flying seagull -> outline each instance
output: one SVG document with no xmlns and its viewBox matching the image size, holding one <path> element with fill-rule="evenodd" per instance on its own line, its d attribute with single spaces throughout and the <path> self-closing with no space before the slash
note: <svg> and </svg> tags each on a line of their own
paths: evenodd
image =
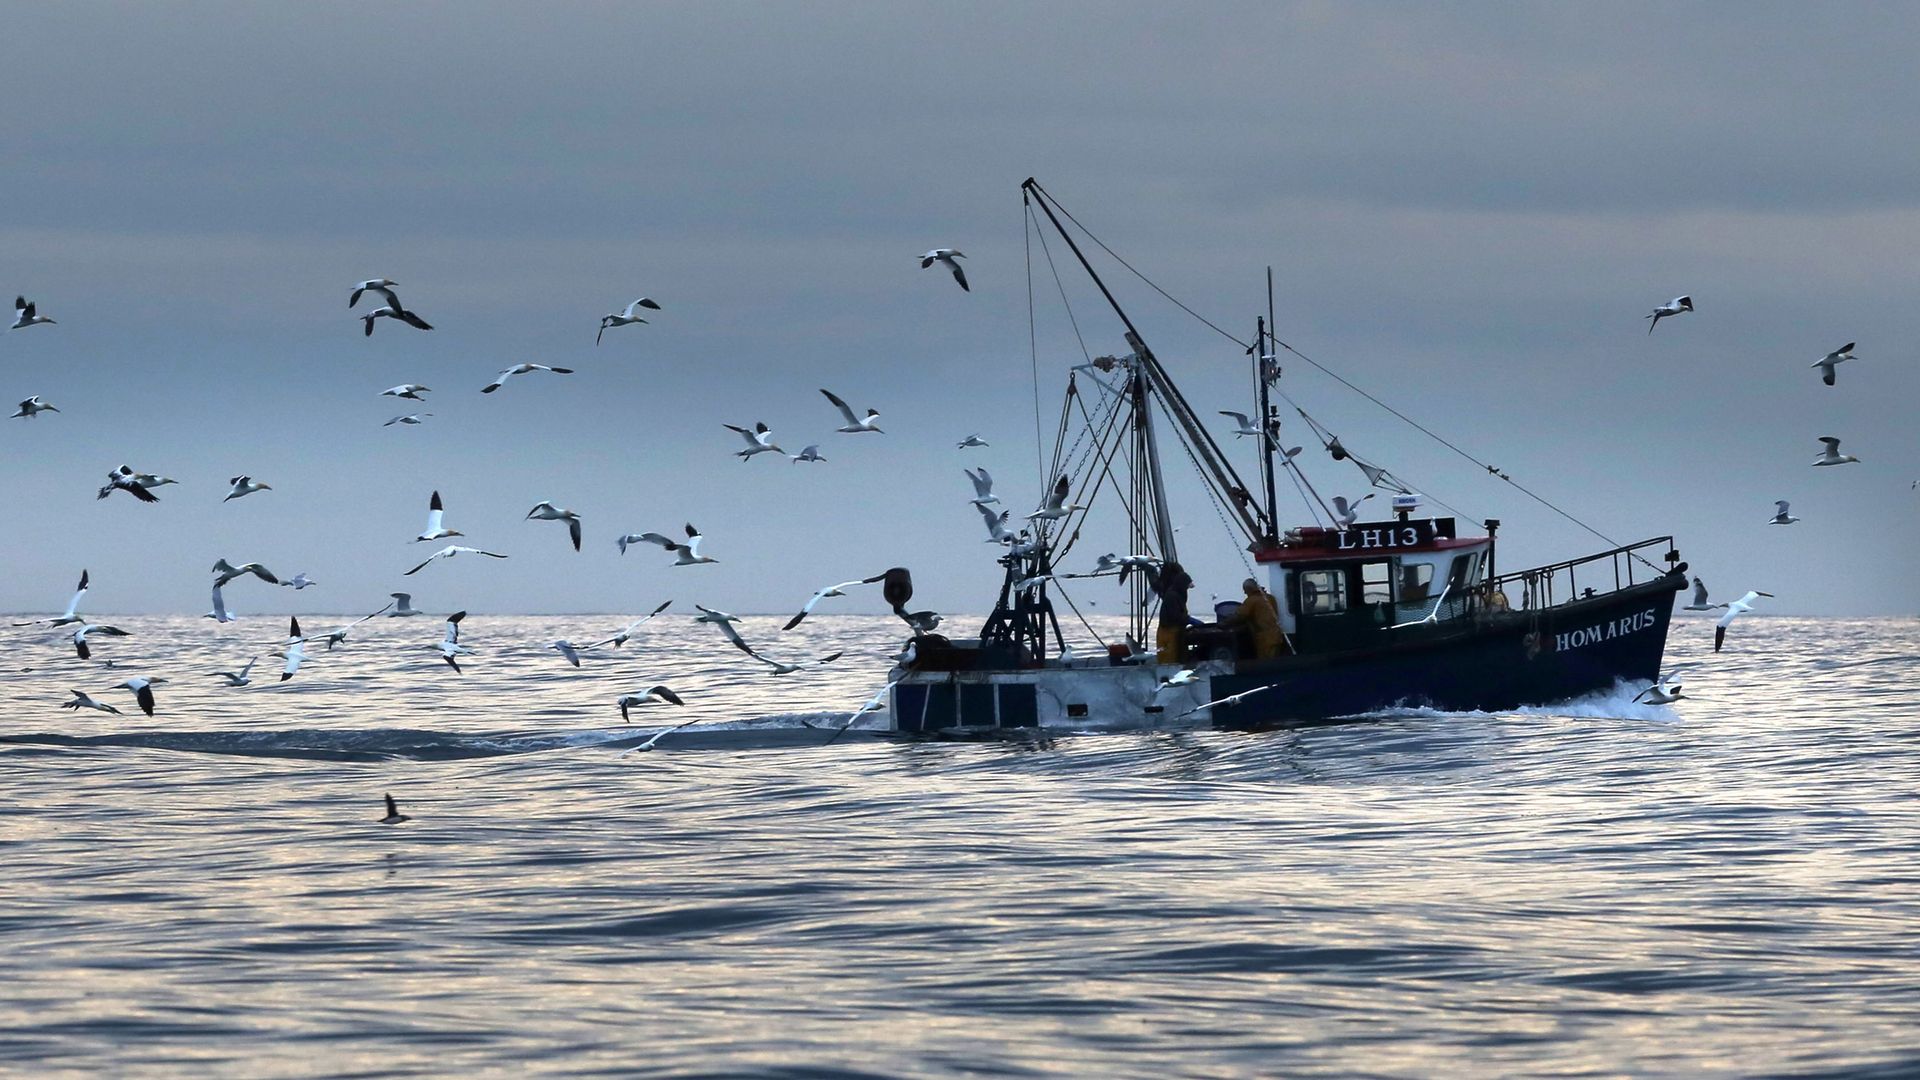
<svg viewBox="0 0 1920 1080">
<path fill-rule="evenodd" d="M 1251 436 L 1258 438 L 1271 438 L 1270 433 L 1263 431 L 1258 424 L 1247 414 L 1229 410 L 1218 410 L 1219 414 L 1233 419 L 1236 423 L 1236 428 L 1233 433 L 1236 438 Z"/>
<path fill-rule="evenodd" d="M 88 643 L 89 634 L 99 634 L 103 636 L 120 637 L 130 636 L 127 632 L 111 625 L 84 623 L 72 633 L 71 638 L 80 659 L 85 660 L 90 659 L 91 653 Z"/>
<path fill-rule="evenodd" d="M 1218 706 L 1234 703 L 1259 693 L 1275 688 L 1275 684 L 1267 684 L 1211 701 L 1176 715 L 1175 719 L 1182 719 L 1195 713 L 1212 709 Z"/>
<path fill-rule="evenodd" d="M 1736 617 L 1745 612 L 1753 610 L 1753 602 L 1760 597 L 1773 597 L 1772 593 L 1749 591 L 1741 598 L 1727 605 L 1727 612 L 1716 623 L 1714 651 L 1719 653 L 1725 638 L 1727 629 Z"/>
<path fill-rule="evenodd" d="M 627 624 L 624 628 L 604 640 L 592 644 L 589 648 L 596 648 L 607 645 L 611 645 L 617 648 L 625 644 L 639 627 L 664 611 L 671 605 L 672 601 L 668 600 L 660 604 L 648 614 Z"/>
<path fill-rule="evenodd" d="M 757 422 L 752 430 L 730 424 L 722 425 L 739 434 L 746 442 L 748 448 L 735 452 L 744 461 L 757 454 L 772 452 L 784 455 L 785 451 L 772 442 L 771 429 L 763 422 Z"/>
<path fill-rule="evenodd" d="M 692 621 L 709 623 L 717 626 L 735 647 L 750 654 L 753 652 L 732 624 L 738 621 L 738 617 L 729 613 L 715 609 L 711 609 L 699 604 L 695 604 L 696 609 L 702 613 L 694 617 Z"/>
<path fill-rule="evenodd" d="M 56 321 L 36 314 L 36 304 L 27 300 L 22 296 L 17 296 L 15 304 L 16 312 L 16 319 L 8 330 L 16 330 L 35 325 L 46 324 L 52 324 Z"/>
<path fill-rule="evenodd" d="M 825 458 L 818 453 L 818 444 L 807 444 L 800 453 L 791 456 L 790 460 L 794 463 L 804 462 L 825 462 Z"/>
<path fill-rule="evenodd" d="M 1690 296 L 1679 296 L 1658 307 L 1646 317 L 1651 320 L 1649 327 L 1650 334 L 1661 318 L 1669 317 L 1694 310 L 1694 306 Z"/>
<path fill-rule="evenodd" d="M 1768 520 L 1768 524 L 1775 525 L 1790 525 L 1802 520 L 1798 517 L 1789 514 L 1789 501 L 1779 499 L 1776 503 L 1776 513 Z"/>
<path fill-rule="evenodd" d="M 510 377 L 541 371 L 563 375 L 573 374 L 573 369 L 556 367 L 533 363 L 520 363 L 500 372 L 494 381 L 482 388 L 482 393 L 490 394 L 501 388 Z"/>
<path fill-rule="evenodd" d="M 222 501 L 227 501 L 245 496 L 263 490 L 271 490 L 270 485 L 262 482 L 256 482 L 248 475 L 241 475 L 230 478 L 231 489 L 229 493 Z"/>
<path fill-rule="evenodd" d="M 462 672 L 456 660 L 457 655 L 469 654 L 473 651 L 459 644 L 459 624 L 467 612 L 463 610 L 448 616 L 445 625 L 445 635 L 436 647 L 447 664 L 458 673 Z"/>
<path fill-rule="evenodd" d="M 224 624 L 234 621 L 238 618 L 237 614 L 229 611 L 225 603 L 222 584 L 216 583 L 212 586 L 211 609 L 204 617 L 210 617 L 220 624 Z"/>
<path fill-rule="evenodd" d="M 396 592 L 389 594 L 395 602 L 389 606 L 394 609 L 388 612 L 388 617 L 411 617 L 423 615 L 426 613 L 412 607 L 410 593 Z"/>
<path fill-rule="evenodd" d="M 1665 705 L 1681 699 L 1685 696 L 1681 691 L 1683 684 L 1676 676 L 1678 669 L 1659 677 L 1656 682 L 1638 693 L 1632 700 L 1638 703 L 1644 699 L 1648 704 Z"/>
<path fill-rule="evenodd" d="M 404 572 L 403 576 L 411 576 L 437 559 L 452 558 L 461 554 L 474 554 L 499 559 L 506 559 L 507 555 L 470 547 L 457 545 L 450 545 L 437 551 L 408 571 Z"/>
<path fill-rule="evenodd" d="M 990 507 L 976 503 L 973 504 L 983 517 L 990 534 L 987 542 L 996 543 L 1013 543 L 1018 538 L 1007 527 L 1010 511 L 1004 510 L 996 515 Z"/>
<path fill-rule="evenodd" d="M 804 605 L 800 612 L 794 616 L 782 627 L 783 631 L 792 629 L 802 622 L 822 600 L 832 597 L 846 596 L 844 590 L 858 585 L 874 583 L 882 580 L 882 575 L 863 579 L 859 579 L 826 586 L 814 592 Z"/>
<path fill-rule="evenodd" d="M 1815 466 L 1835 466 L 1850 463 L 1857 463 L 1861 460 L 1852 455 L 1843 455 L 1839 453 L 1840 442 L 1839 438 L 1822 436 L 1818 438 L 1825 448 L 1822 456 L 1811 463 Z"/>
<path fill-rule="evenodd" d="M 699 548 L 703 537 L 690 522 L 685 524 L 684 529 L 687 539 L 685 543 L 677 542 L 667 536 L 653 532 L 644 533 L 630 540 L 657 544 L 676 555 L 675 567 L 705 563 L 717 563 L 717 559 L 699 554 Z"/>
<path fill-rule="evenodd" d="M 1836 385 L 1836 365 L 1847 360 L 1854 359 L 1853 351 L 1856 343 L 1850 342 L 1840 348 L 1830 353 L 1810 366 L 1822 370 L 1822 379 L 1826 386 Z"/>
<path fill-rule="evenodd" d="M 69 692 L 74 695 L 72 699 L 61 704 L 60 708 L 78 711 L 81 707 L 119 715 L 120 711 L 115 707 L 92 698 L 83 691 L 75 689 Z"/>
<path fill-rule="evenodd" d="M 353 289 L 350 297 L 349 308 L 356 306 L 363 293 L 370 290 L 380 292 L 388 306 L 399 306 L 397 297 L 391 290 L 399 283 L 390 279 L 383 278 L 379 279 L 370 279 L 357 284 Z"/>
<path fill-rule="evenodd" d="M 381 426 L 392 426 L 396 424 L 415 426 L 422 424 L 425 418 L 430 417 L 435 414 L 427 413 L 416 413 L 414 414 L 406 414 L 394 417 L 385 422 Z"/>
<path fill-rule="evenodd" d="M 977 433 L 967 436 L 956 445 L 958 449 L 986 447 L 991 445 L 980 438 Z"/>
<path fill-rule="evenodd" d="M 962 268 L 955 260 L 967 257 L 961 251 L 948 248 L 937 248 L 920 255 L 922 269 L 930 268 L 937 262 L 949 270 L 962 289 L 970 292 L 970 287 Z"/>
<path fill-rule="evenodd" d="M 441 497 L 436 489 L 431 495 L 429 514 L 426 529 L 414 538 L 413 542 L 430 541 L 465 535 L 458 531 L 445 528 L 443 523 L 444 509 Z"/>
<path fill-rule="evenodd" d="M 317 584 L 315 580 L 311 579 L 305 572 L 297 573 L 293 579 L 280 582 L 281 586 L 291 587 L 298 591 Z"/>
<path fill-rule="evenodd" d="M 34 419 L 40 412 L 51 411 L 62 411 L 51 404 L 46 402 L 39 395 L 34 395 L 18 403 L 18 410 L 9 418 L 21 418 Z"/>
<path fill-rule="evenodd" d="M 145 485 L 139 482 L 136 474 L 124 464 L 108 474 L 107 481 L 98 491 L 97 499 L 105 499 L 116 490 L 123 490 L 134 496 L 139 502 L 154 503 L 160 500 Z"/>
<path fill-rule="evenodd" d="M 388 792 L 385 796 L 386 815 L 377 822 L 381 824 L 390 825 L 397 824 L 412 820 L 410 815 L 401 814 L 392 795 Z"/>
<path fill-rule="evenodd" d="M 633 324 L 645 324 L 649 321 L 637 315 L 638 309 L 661 310 L 660 305 L 648 297 L 641 297 L 628 304 L 622 313 L 605 315 L 601 318 L 599 331 L 596 336 L 596 346 L 600 344 L 605 329 Z"/>
<path fill-rule="evenodd" d="M 237 672 L 225 671 L 209 673 L 210 675 L 227 679 L 226 685 L 231 688 L 245 687 L 251 684 L 250 672 L 260 656 L 256 654 Z"/>
<path fill-rule="evenodd" d="M 1357 520 L 1359 513 L 1358 504 L 1374 497 L 1376 493 L 1369 493 L 1357 500 L 1350 501 L 1342 496 L 1332 496 L 1333 511 L 1336 527 L 1343 529 L 1351 527 Z"/>
<path fill-rule="evenodd" d="M 213 566 L 211 572 L 216 575 L 215 586 L 223 586 L 237 578 L 250 574 L 270 584 L 279 584 L 279 579 L 269 570 L 258 562 L 248 562 L 236 567 L 221 558 Z"/>
<path fill-rule="evenodd" d="M 168 681 L 160 677 L 135 677 L 112 687 L 131 691 L 143 712 L 150 717 L 154 715 L 155 703 L 152 687 Z"/>
<path fill-rule="evenodd" d="M 1061 474 L 1057 479 L 1045 503 L 1041 509 L 1027 516 L 1027 520 L 1055 520 L 1067 517 L 1073 512 L 1085 509 L 1083 505 L 1066 503 L 1070 489 L 1070 483 L 1067 475 Z"/>
<path fill-rule="evenodd" d="M 413 400 L 423 400 L 422 394 L 430 392 L 431 388 L 423 385 L 408 383 L 389 388 L 381 392 L 380 396 L 394 396 L 398 398 Z"/>
<path fill-rule="evenodd" d="M 864 418 L 857 417 L 851 407 L 843 399 L 823 388 L 819 391 L 840 411 L 845 423 L 835 431 L 843 433 L 884 433 L 877 426 L 879 415 L 877 411 L 869 408 Z"/>
<path fill-rule="evenodd" d="M 552 520 L 563 520 L 568 522 L 568 529 L 572 544 L 577 553 L 581 548 L 581 520 L 578 514 L 571 510 L 559 508 L 547 501 L 542 501 L 528 512 L 525 519 Z"/>
<path fill-rule="evenodd" d="M 971 501 L 975 506 L 984 508 L 988 504 L 997 503 L 1001 501 L 992 492 L 993 478 L 984 466 L 977 470 L 963 469 L 973 486 L 976 494 Z"/>
<path fill-rule="evenodd" d="M 576 645 L 569 640 L 564 638 L 550 642 L 549 647 L 559 652 L 573 667 L 580 668 L 579 652 L 586 649 L 592 649 L 592 645 Z"/>
<path fill-rule="evenodd" d="M 631 723 L 629 712 L 631 708 L 654 703 L 665 703 L 684 707 L 684 701 L 673 691 L 664 685 L 652 685 L 634 694 L 623 695 L 616 701 L 624 721 Z"/>
<path fill-rule="evenodd" d="M 14 622 L 12 626 L 22 626 L 42 624 L 53 626 L 60 626 L 85 621 L 77 615 L 78 607 L 89 590 L 90 582 L 89 572 L 84 568 L 77 588 L 65 610 L 61 615 L 47 618 Z"/>
<path fill-rule="evenodd" d="M 395 603 L 391 602 L 375 612 L 358 619 L 353 622 L 307 639 L 311 641 L 323 641 L 330 653 L 336 645 L 346 641 L 351 630 L 357 626 L 379 616 L 395 607 Z M 407 597 L 409 594 L 390 594 L 396 597 Z M 420 612 L 408 610 L 407 614 L 421 614 Z"/>
<path fill-rule="evenodd" d="M 1701 578 L 1697 576 L 1693 580 L 1693 595 L 1690 603 L 1684 606 L 1683 610 L 1698 611 L 1713 610 L 1726 607 L 1726 605 L 1710 603 L 1708 599 L 1708 590 Z"/>
</svg>

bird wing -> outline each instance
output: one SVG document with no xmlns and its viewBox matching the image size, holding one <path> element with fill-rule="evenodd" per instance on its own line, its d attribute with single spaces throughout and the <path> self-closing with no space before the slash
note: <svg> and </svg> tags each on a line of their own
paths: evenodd
<svg viewBox="0 0 1920 1080">
<path fill-rule="evenodd" d="M 446 630 L 442 645 L 444 647 L 457 645 L 459 638 L 459 624 L 466 614 L 464 610 L 450 615 L 446 621 Z"/>
<path fill-rule="evenodd" d="M 1247 429 L 1252 426 L 1247 414 L 1226 410 L 1219 410 L 1219 414 L 1233 418 L 1241 429 Z"/>
<path fill-rule="evenodd" d="M 1789 511 L 1789 501 L 1785 500 L 1780 500 L 1776 502 L 1777 513 L 1776 516 L 1787 516 Z"/>
<path fill-rule="evenodd" d="M 820 391 L 840 412 L 848 425 L 858 425 L 859 419 L 846 402 L 823 387 Z"/>
<path fill-rule="evenodd" d="M 721 631 L 736 647 L 750 655 L 757 655 L 732 625 L 731 621 L 721 620 L 714 620 L 715 624 L 719 627 Z"/>
<path fill-rule="evenodd" d="M 581 531 L 581 521 L 577 518 L 569 519 L 569 533 L 573 546 L 576 551 L 580 551 L 582 542 Z"/>
<path fill-rule="evenodd" d="M 453 552 L 453 547 L 448 547 L 435 552 L 408 571 L 404 572 L 403 576 L 411 576 L 427 566 L 433 561 L 440 558 L 450 556 Z"/>
<path fill-rule="evenodd" d="M 1824 444 L 1829 454 L 1837 455 L 1840 447 L 1840 439 L 1833 437 L 1828 437 L 1819 437 L 1819 441 Z"/>
<path fill-rule="evenodd" d="M 71 599 L 64 613 L 62 618 L 73 618 L 79 605 L 89 589 L 89 572 L 83 569 L 83 573 L 75 593 Z"/>
<path fill-rule="evenodd" d="M 432 326 L 416 314 L 410 311 L 402 309 L 396 311 L 396 317 L 418 329 L 425 330 L 433 330 Z"/>
<path fill-rule="evenodd" d="M 278 578 L 270 571 L 259 563 L 249 563 L 241 569 L 251 573 L 258 578 L 270 584 L 279 584 Z"/>
<path fill-rule="evenodd" d="M 655 532 L 647 532 L 640 535 L 638 539 L 643 542 L 654 543 L 671 552 L 683 546 L 671 538 Z"/>
<path fill-rule="evenodd" d="M 429 516 L 425 533 L 432 534 L 440 532 L 443 527 L 444 507 L 440 496 L 436 489 L 431 496 Z"/>
<path fill-rule="evenodd" d="M 957 283 L 966 291 L 970 291 L 970 287 L 965 274 L 961 266 L 951 258 L 943 260 L 950 269 Z"/>
<path fill-rule="evenodd" d="M 1693 602 L 1698 605 L 1703 605 L 1707 603 L 1708 597 L 1708 591 L 1703 581 L 1696 579 L 1693 596 Z"/>
<path fill-rule="evenodd" d="M 384 306 L 399 311 L 402 307 L 397 295 L 390 287 L 378 285 L 367 285 L 364 290 L 378 293 L 384 302 Z M 352 301 L 357 302 L 363 291 L 356 288 Z M 349 302 L 351 308 L 354 302 Z"/>
<path fill-rule="evenodd" d="M 212 588 L 212 609 L 217 621 L 223 623 L 230 621 L 225 605 L 222 587 L 216 583 Z"/>
</svg>

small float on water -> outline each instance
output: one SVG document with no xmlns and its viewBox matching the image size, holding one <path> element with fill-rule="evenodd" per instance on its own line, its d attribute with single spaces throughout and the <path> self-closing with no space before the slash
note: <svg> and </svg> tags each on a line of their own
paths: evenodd
<svg viewBox="0 0 1920 1080">
<path fill-rule="evenodd" d="M 1015 734 L 1022 729 L 1257 728 L 1320 723 L 1397 708 L 1494 711 L 1561 702 L 1630 681 L 1653 681 L 1660 672 L 1674 594 L 1684 588 L 1686 567 L 1668 535 L 1611 547 L 1567 561 L 1501 573 L 1497 561 L 1499 520 L 1438 516 L 1392 472 L 1361 459 L 1283 393 L 1270 300 L 1247 352 L 1255 404 L 1250 419 L 1231 413 L 1259 449 L 1256 485 L 1246 484 L 1062 222 L 1061 215 L 1092 237 L 1031 178 L 1022 185 L 1030 230 L 1062 239 L 1119 321 L 1126 351 L 1078 364 L 1069 375 L 1045 503 L 1026 519 L 981 508 L 1003 548 L 1004 577 L 992 613 L 974 637 L 943 636 L 919 627 L 890 678 L 888 726 L 896 732 L 936 736 Z M 1195 466 L 1207 495 L 1244 544 L 1254 574 L 1245 601 L 1217 605 L 1213 623 L 1191 619 L 1157 428 L 1162 421 Z M 1099 655 L 1078 657 L 1067 647 L 1054 601 L 1075 578 L 1114 578 L 1127 589 L 1129 631 Z M 1366 521 L 1344 500 L 1323 501 L 1293 451 L 1280 448 L 1277 396 L 1291 403 L 1335 461 L 1358 466 L 1388 513 Z M 1132 550 L 1100 558 L 1079 574 L 1068 569 L 1087 516 L 1104 498 L 1122 513 Z M 1314 523 L 1281 528 L 1275 479 L 1284 473 L 1299 489 Z"/>
</svg>

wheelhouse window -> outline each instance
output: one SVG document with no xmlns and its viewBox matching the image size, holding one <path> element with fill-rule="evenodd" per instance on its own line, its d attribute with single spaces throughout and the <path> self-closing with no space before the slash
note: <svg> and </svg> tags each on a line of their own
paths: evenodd
<svg viewBox="0 0 1920 1080">
<path fill-rule="evenodd" d="M 1345 570 L 1340 569 L 1302 570 L 1298 576 L 1300 601 L 1300 610 L 1306 615 L 1320 615 L 1344 612 L 1348 607 Z"/>
<path fill-rule="evenodd" d="M 1400 604 L 1410 604 L 1423 603 L 1431 597 L 1434 566 L 1429 562 L 1403 562 L 1400 566 L 1399 599 Z"/>
<path fill-rule="evenodd" d="M 1450 589 L 1457 591 L 1464 591 L 1466 587 L 1474 581 L 1477 576 L 1477 565 L 1480 555 L 1477 551 L 1454 557 L 1448 579 Z"/>
<path fill-rule="evenodd" d="M 1392 580 L 1391 576 L 1392 564 L 1388 562 L 1370 562 L 1361 565 L 1362 602 L 1366 604 L 1388 604 L 1392 602 Z"/>
</svg>

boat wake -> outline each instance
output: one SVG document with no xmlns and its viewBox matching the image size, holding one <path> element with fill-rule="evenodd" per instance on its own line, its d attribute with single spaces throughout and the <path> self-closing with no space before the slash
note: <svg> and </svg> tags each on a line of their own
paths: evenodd
<svg viewBox="0 0 1920 1080">
<path fill-rule="evenodd" d="M 1557 703 L 1522 707 L 1502 712 L 1491 712 L 1480 710 L 1444 710 L 1409 704 L 1339 718 L 1345 720 L 1372 720 L 1418 718 L 1484 718 L 1526 716 L 1581 719 L 1672 721 L 1679 718 L 1671 706 L 1655 705 L 1633 699 L 1646 689 L 1642 683 L 1617 680 L 1611 688 Z"/>
</svg>

